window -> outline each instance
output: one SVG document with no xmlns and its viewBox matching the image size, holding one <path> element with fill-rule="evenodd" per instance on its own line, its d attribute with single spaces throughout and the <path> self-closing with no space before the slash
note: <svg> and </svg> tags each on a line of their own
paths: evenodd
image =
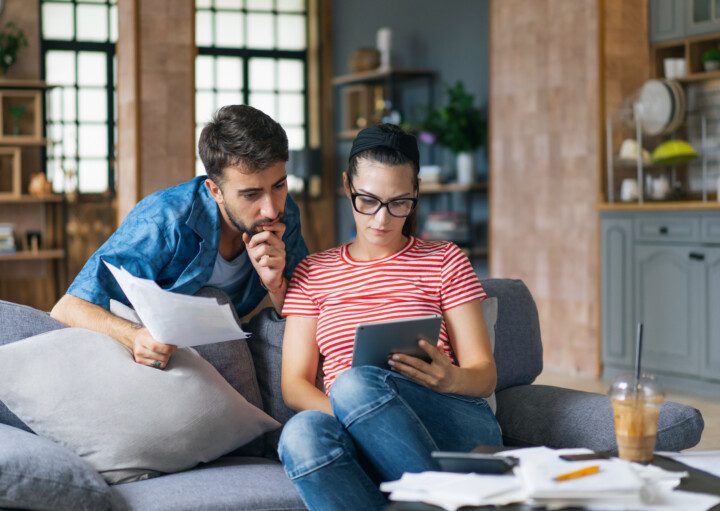
<svg viewBox="0 0 720 511">
<path fill-rule="evenodd" d="M 198 47 L 196 62 L 196 142 L 204 125 L 218 108 L 230 104 L 247 104 L 262 110 L 282 125 L 287 132 L 290 149 L 301 149 L 307 145 L 307 10 L 305 0 L 196 0 L 196 43 Z M 196 158 L 196 175 L 205 174 L 202 162 Z"/>
<path fill-rule="evenodd" d="M 41 54 L 42 76 L 52 87 L 48 93 L 46 113 L 46 134 L 51 143 L 47 151 L 48 175 L 56 192 L 78 190 L 81 193 L 100 193 L 114 190 L 114 153 L 116 142 L 116 106 L 115 87 L 116 81 L 115 42 L 117 38 L 117 13 L 116 0 L 41 0 Z"/>
</svg>

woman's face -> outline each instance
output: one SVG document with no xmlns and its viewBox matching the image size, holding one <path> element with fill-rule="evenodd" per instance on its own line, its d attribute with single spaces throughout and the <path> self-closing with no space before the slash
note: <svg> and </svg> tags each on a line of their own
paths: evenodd
<svg viewBox="0 0 720 511">
<path fill-rule="evenodd" d="M 360 159 L 357 163 L 357 173 L 351 177 L 348 183 L 348 174 L 344 174 L 344 179 L 346 195 L 350 197 L 351 192 L 367 195 L 386 203 L 399 199 L 405 199 L 417 197 L 413 182 L 413 169 L 410 164 L 394 165 L 388 165 L 365 159 Z M 360 213 L 353 208 L 353 212 L 358 238 L 371 244 L 382 247 L 391 247 L 402 239 L 402 229 L 406 219 L 394 216 L 390 214 L 387 207 L 383 206 L 375 214 L 369 215 Z M 358 205 L 363 197 L 358 197 Z"/>
</svg>

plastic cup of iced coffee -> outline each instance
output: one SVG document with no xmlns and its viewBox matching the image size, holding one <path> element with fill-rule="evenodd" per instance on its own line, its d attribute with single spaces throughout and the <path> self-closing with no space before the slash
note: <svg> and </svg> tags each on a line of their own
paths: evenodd
<svg viewBox="0 0 720 511">
<path fill-rule="evenodd" d="M 635 462 L 648 463 L 652 460 L 655 446 L 660 408 L 664 398 L 664 394 L 652 376 L 644 375 L 638 379 L 633 375 L 624 375 L 615 379 L 608 393 L 612 404 L 617 444 L 620 458 L 626 460 Z"/>
</svg>

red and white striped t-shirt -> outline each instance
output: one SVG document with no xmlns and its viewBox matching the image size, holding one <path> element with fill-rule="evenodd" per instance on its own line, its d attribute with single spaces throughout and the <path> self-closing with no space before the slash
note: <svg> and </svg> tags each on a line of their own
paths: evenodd
<svg viewBox="0 0 720 511">
<path fill-rule="evenodd" d="M 318 317 L 316 338 L 320 353 L 324 356 L 323 368 L 325 388 L 327 393 L 337 375 L 351 367 L 356 326 L 361 323 L 437 314 L 476 299 L 484 299 L 486 295 L 468 259 L 455 244 L 448 242 L 430 242 L 411 237 L 404 248 L 385 258 L 369 261 L 358 261 L 351 258 L 346 244 L 307 257 L 297 265 L 286 295 L 283 310 L 283 316 Z M 446 327 L 443 319 L 438 345 L 453 359 Z"/>
</svg>

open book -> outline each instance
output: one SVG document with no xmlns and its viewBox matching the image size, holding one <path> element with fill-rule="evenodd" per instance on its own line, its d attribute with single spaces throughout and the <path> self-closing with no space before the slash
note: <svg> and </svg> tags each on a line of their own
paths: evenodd
<svg viewBox="0 0 720 511">
<path fill-rule="evenodd" d="M 248 334 L 242 330 L 236 319 L 229 303 L 220 305 L 215 298 L 191 296 L 170 292 L 159 287 L 154 281 L 134 276 L 124 269 L 103 261 L 115 278 L 137 314 L 154 338 L 163 343 L 186 347 L 247 338 Z"/>
</svg>

